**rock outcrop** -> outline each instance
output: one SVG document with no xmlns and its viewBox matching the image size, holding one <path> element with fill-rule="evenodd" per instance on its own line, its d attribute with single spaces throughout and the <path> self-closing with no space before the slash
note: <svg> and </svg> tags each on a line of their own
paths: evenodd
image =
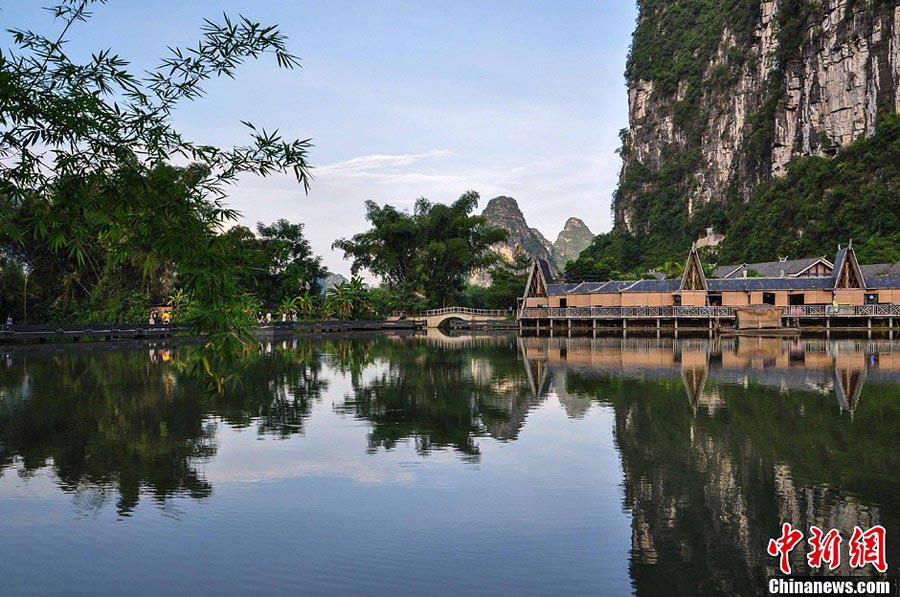
<svg viewBox="0 0 900 597">
<path fill-rule="evenodd" d="M 706 3 L 708 14 L 687 19 L 673 16 L 683 3 L 639 0 L 640 13 L 627 75 L 629 94 L 629 129 L 623 137 L 623 169 L 614 207 L 616 224 L 634 232 L 647 232 L 655 206 L 647 204 L 647 194 L 666 186 L 677 187 L 676 198 L 660 193 L 649 202 L 680 201 L 688 219 L 706 204 L 749 199 L 759 184 L 785 173 L 788 163 L 801 156 L 832 156 L 842 147 L 873 132 L 880 114 L 900 111 L 900 7 L 895 0 L 741 0 L 728 13 L 716 3 Z M 670 31 L 672 24 L 687 22 L 693 37 Z M 675 55 L 668 70 L 653 67 L 668 55 Z M 682 69 L 675 81 L 664 74 L 676 68 Z"/>
<path fill-rule="evenodd" d="M 533 259 L 545 259 L 550 263 L 555 273 L 562 268 L 567 260 L 576 258 L 581 251 L 589 245 L 594 236 L 581 219 L 569 218 L 555 243 L 551 243 L 540 231 L 529 226 L 515 199 L 507 196 L 498 196 L 489 201 L 482 214 L 489 225 L 503 228 L 509 232 L 508 241 L 494 245 L 492 249 L 506 260 L 512 260 L 516 252 L 522 252 Z M 472 275 L 469 282 L 482 286 L 490 284 L 490 275 L 483 270 Z"/>
<path fill-rule="evenodd" d="M 567 261 L 577 259 L 580 253 L 590 245 L 595 235 L 589 229 L 585 223 L 579 218 L 570 217 L 566 222 L 553 244 L 552 251 L 553 260 L 556 266 L 561 270 L 564 268 Z"/>
</svg>

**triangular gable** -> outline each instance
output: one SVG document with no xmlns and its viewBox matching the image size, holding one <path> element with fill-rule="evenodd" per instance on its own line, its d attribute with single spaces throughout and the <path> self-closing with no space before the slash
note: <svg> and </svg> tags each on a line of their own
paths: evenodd
<svg viewBox="0 0 900 597">
<path fill-rule="evenodd" d="M 705 388 L 708 372 L 708 367 L 698 368 L 682 369 L 681 375 L 687 395 L 694 413 L 696 412 L 701 397 Z"/>
<path fill-rule="evenodd" d="M 692 248 L 685 267 L 680 288 L 681 291 L 704 291 L 708 289 L 706 280 L 698 253 L 697 254 L 696 248 Z"/>
<path fill-rule="evenodd" d="M 835 260 L 835 268 L 833 273 L 834 285 L 834 289 L 866 289 L 865 282 L 863 273 L 857 259 L 851 243 L 847 248 L 839 251 Z"/>
<path fill-rule="evenodd" d="M 546 281 L 538 260 L 535 260 L 530 271 L 526 285 L 524 298 L 537 297 L 547 297 L 547 281 Z"/>
<path fill-rule="evenodd" d="M 866 374 L 866 368 L 850 369 L 839 369 L 836 367 L 834 372 L 835 380 L 835 391 L 840 409 L 854 412 L 858 403 L 865 382 Z"/>
<path fill-rule="evenodd" d="M 793 277 L 800 277 L 812 268 L 820 264 L 831 270 L 833 274 L 834 264 L 830 262 L 824 257 L 819 258 L 793 275 Z"/>
</svg>

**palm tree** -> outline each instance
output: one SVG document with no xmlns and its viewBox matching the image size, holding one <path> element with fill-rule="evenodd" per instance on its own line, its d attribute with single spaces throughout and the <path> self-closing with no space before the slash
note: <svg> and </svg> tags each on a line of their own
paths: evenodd
<svg viewBox="0 0 900 597">
<path fill-rule="evenodd" d="M 172 314 L 179 317 L 183 315 L 183 311 L 187 308 L 189 302 L 189 298 L 186 292 L 183 289 L 179 288 L 174 290 L 167 300 L 167 305 L 172 306 Z"/>
<path fill-rule="evenodd" d="M 297 302 L 295 298 L 285 298 L 281 303 L 278 308 L 280 313 L 282 313 L 290 315 L 292 312 L 297 310 Z"/>
<path fill-rule="evenodd" d="M 681 277 L 684 272 L 684 266 L 681 262 L 666 261 L 660 269 L 661 272 L 665 274 L 666 278 L 673 279 Z"/>
<path fill-rule="evenodd" d="M 342 319 L 348 319 L 353 315 L 354 303 L 351 287 L 348 283 L 343 282 L 338 285 L 329 288 L 326 294 L 326 304 L 331 312 L 335 314 Z"/>
<path fill-rule="evenodd" d="M 317 309 L 316 298 L 308 289 L 304 294 L 296 296 L 294 300 L 296 310 L 304 317 L 307 318 L 314 316 Z"/>
<path fill-rule="evenodd" d="M 361 278 L 354 276 L 348 286 L 351 299 L 353 303 L 353 308 L 354 318 L 359 318 L 363 313 L 373 311 L 373 307 L 368 289 L 364 285 Z"/>
</svg>

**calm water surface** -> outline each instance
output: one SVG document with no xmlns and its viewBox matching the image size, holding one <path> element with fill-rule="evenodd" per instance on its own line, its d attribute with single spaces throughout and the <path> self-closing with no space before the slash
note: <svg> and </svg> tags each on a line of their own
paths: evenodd
<svg viewBox="0 0 900 597">
<path fill-rule="evenodd" d="M 467 593 L 540 594 L 758 594 L 777 563 L 764 550 L 782 521 L 840 529 L 848 539 L 854 525 L 887 527 L 889 570 L 897 571 L 900 530 L 900 343 L 883 340 L 720 340 L 458 337 L 433 336 L 303 339 L 262 345 L 236 390 L 211 398 L 177 365 L 188 347 L 138 344 L 0 349 L 0 592 L 231 593 L 255 592 L 451 594 Z M 803 550 L 794 550 L 794 569 L 805 574 Z"/>
</svg>

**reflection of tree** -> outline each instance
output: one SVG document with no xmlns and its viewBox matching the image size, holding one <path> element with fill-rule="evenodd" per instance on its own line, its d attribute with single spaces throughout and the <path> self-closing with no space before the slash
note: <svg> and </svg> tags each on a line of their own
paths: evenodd
<svg viewBox="0 0 900 597">
<path fill-rule="evenodd" d="M 390 449 L 405 438 L 412 438 L 419 453 L 426 454 L 435 448 L 451 447 L 471 457 L 477 457 L 480 452 L 475 437 L 489 435 L 502 439 L 515 438 L 534 399 L 530 393 L 521 366 L 503 338 L 452 348 L 428 346 L 411 339 L 357 341 L 342 353 L 346 360 L 340 366 L 350 372 L 354 390 L 340 410 L 371 422 L 370 449 L 381 447 Z M 362 371 L 353 363 L 356 353 L 367 367 Z"/>
<path fill-rule="evenodd" d="M 319 357 L 307 343 L 296 349 L 287 348 L 265 355 L 252 355 L 252 363 L 247 367 L 236 386 L 226 390 L 224 395 L 213 398 L 210 407 L 211 413 L 217 415 L 233 426 L 241 428 L 256 424 L 259 433 L 285 438 L 301 432 L 303 423 L 309 416 L 312 404 L 320 399 L 322 391 L 327 387 L 327 381 L 320 378 L 321 364 Z"/>
<path fill-rule="evenodd" d="M 567 390 L 595 396 L 615 407 L 616 417 L 615 435 L 624 468 L 625 505 L 633 512 L 631 572 L 638 593 L 757 593 L 776 568 L 774 560 L 765 554 L 765 545 L 784 520 L 806 531 L 810 525 L 840 529 L 846 540 L 855 524 L 865 528 L 878 523 L 894 529 L 900 521 L 899 479 L 900 457 L 895 448 L 895 432 L 900 413 L 897 387 L 870 385 L 852 417 L 840 413 L 831 399 L 811 392 L 776 393 L 766 387 L 720 384 L 710 389 L 727 408 L 711 407 L 690 394 L 698 377 L 690 373 L 683 381 L 674 370 L 670 379 L 640 381 L 569 371 Z M 897 566 L 897 540 L 889 535 L 888 558 L 891 566 Z M 794 568 L 806 575 L 804 549 L 795 550 Z M 845 563 L 840 573 L 851 574 Z"/>
<path fill-rule="evenodd" d="M 150 493 L 161 503 L 174 494 L 201 498 L 210 495 L 213 488 L 196 469 L 196 462 L 216 454 L 215 423 L 209 422 L 210 413 L 237 427 L 256 424 L 260 433 L 286 437 L 301 431 L 302 422 L 327 383 L 319 378 L 319 357 L 308 348 L 278 351 L 271 355 L 249 354 L 240 384 L 220 396 L 207 396 L 192 379 L 168 363 L 179 361 L 174 351 L 142 351 L 68 351 L 56 356 L 45 353 L 17 356 L 9 367 L 0 371 L 0 475 L 20 458 L 22 475 L 51 465 L 63 490 L 76 493 L 80 504 L 99 508 L 116 492 L 118 512 L 126 515 L 137 505 L 142 490 Z"/>
<path fill-rule="evenodd" d="M 12 455 L 21 458 L 22 474 L 31 474 L 51 462 L 62 489 L 84 495 L 93 494 L 93 498 L 82 498 L 82 503 L 104 504 L 111 489 L 118 492 L 117 509 L 125 515 L 137 505 L 142 488 L 148 488 L 159 502 L 176 493 L 199 497 L 209 496 L 212 488 L 193 467 L 193 461 L 215 455 L 214 428 L 204 424 L 204 404 L 176 390 L 180 381 L 165 365 L 148 364 L 146 351 L 87 353 L 61 356 L 35 355 L 19 358 L 0 375 L 0 394 L 14 399 L 0 401 L 0 445 L 6 446 L 6 460 L 0 464 L 0 474 L 12 464 Z"/>
</svg>

